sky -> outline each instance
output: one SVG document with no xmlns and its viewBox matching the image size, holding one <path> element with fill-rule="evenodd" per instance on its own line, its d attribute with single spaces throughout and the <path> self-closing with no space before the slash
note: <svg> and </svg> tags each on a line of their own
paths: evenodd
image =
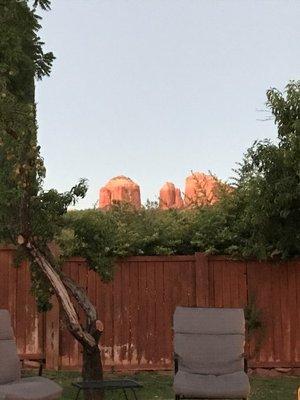
<svg viewBox="0 0 300 400">
<path fill-rule="evenodd" d="M 265 106 L 266 90 L 274 86 L 282 91 L 289 80 L 300 78 L 300 1 L 228 0 L 53 0 L 51 12 L 43 12 L 41 38 L 46 42 L 45 49 L 53 51 L 56 57 L 51 76 L 37 83 L 39 138 L 47 170 L 45 189 L 54 187 L 60 191 L 66 191 L 82 177 L 89 180 L 89 190 L 86 199 L 79 201 L 78 208 L 94 207 L 97 203 L 99 188 L 116 175 L 127 175 L 141 186 L 142 201 L 157 200 L 160 187 L 168 180 L 183 190 L 185 178 L 192 171 L 211 172 L 226 181 L 233 175 L 232 170 L 255 140 L 266 138 L 276 140 L 276 128 Z"/>
</svg>

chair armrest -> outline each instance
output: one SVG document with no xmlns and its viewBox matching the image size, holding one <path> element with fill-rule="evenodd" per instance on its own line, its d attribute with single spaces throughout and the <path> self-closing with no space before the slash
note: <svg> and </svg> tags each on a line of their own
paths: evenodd
<svg viewBox="0 0 300 400">
<path fill-rule="evenodd" d="M 39 376 L 42 376 L 43 368 L 45 364 L 46 360 L 44 355 L 40 354 L 20 354 L 19 357 L 21 362 L 24 363 L 24 361 L 28 361 L 37 362 L 39 365 Z"/>
</svg>

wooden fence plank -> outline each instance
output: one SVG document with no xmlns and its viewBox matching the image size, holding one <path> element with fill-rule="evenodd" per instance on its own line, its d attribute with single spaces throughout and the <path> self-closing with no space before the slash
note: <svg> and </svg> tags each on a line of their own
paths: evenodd
<svg viewBox="0 0 300 400">
<path fill-rule="evenodd" d="M 198 307 L 208 307 L 209 305 L 209 264 L 208 257 L 200 253 L 195 253 L 195 283 L 196 305 Z"/>
<path fill-rule="evenodd" d="M 9 307 L 9 300 L 10 296 L 9 289 L 10 291 L 9 279 L 10 281 L 9 273 L 11 268 L 9 267 L 10 261 L 10 252 L 8 251 L 0 251 L 0 277 L 1 275 L 0 284 L 0 309 L 8 309 Z"/>
<path fill-rule="evenodd" d="M 138 284 L 139 288 L 138 293 L 139 320 L 139 346 L 138 344 L 139 352 L 138 356 L 139 362 L 139 368 L 144 365 L 147 361 L 146 355 L 147 341 L 148 343 L 147 332 L 148 327 L 147 322 L 147 314 L 148 310 L 147 308 L 147 304 L 145 300 L 147 295 L 147 264 L 140 261 L 138 262 L 139 268 L 139 280 Z"/>
<path fill-rule="evenodd" d="M 26 325 L 27 321 L 26 316 L 26 301 L 28 286 L 25 262 L 17 270 L 17 285 L 16 308 L 16 329 L 17 335 L 16 340 L 18 352 L 21 354 L 26 354 Z"/>
<path fill-rule="evenodd" d="M 155 306 L 156 310 L 155 312 L 156 316 L 156 320 L 155 322 L 156 326 L 156 330 L 155 334 L 157 342 L 156 351 L 156 364 L 161 364 L 163 368 L 165 367 L 166 357 L 165 348 L 166 350 L 166 331 L 168 328 L 166 325 L 165 317 L 166 299 L 164 295 L 164 268 L 162 262 L 156 263 L 155 274 L 156 300 Z"/>
<path fill-rule="evenodd" d="M 51 369 L 58 370 L 60 366 L 59 342 L 60 326 L 60 318 L 59 305 L 57 300 L 55 296 L 51 300 L 52 304 L 52 308 L 46 315 L 46 325 L 45 329 L 46 333 L 45 344 L 46 368 Z"/>
<path fill-rule="evenodd" d="M 280 268 L 280 294 L 279 294 L 281 301 L 281 311 L 280 309 L 282 332 L 282 340 L 281 355 L 280 359 L 286 362 L 291 359 L 291 350 L 290 346 L 291 340 L 291 331 L 290 310 L 288 300 L 289 300 L 288 295 L 288 265 L 280 265 L 279 270 Z"/>
<path fill-rule="evenodd" d="M 155 304 L 157 300 L 156 296 L 155 283 L 155 265 L 152 261 L 147 264 L 147 275 L 146 298 L 146 309 L 147 311 L 145 317 L 147 320 L 147 330 L 145 333 L 147 339 L 146 344 L 145 354 L 147 361 L 149 363 L 150 369 L 154 365 L 155 361 L 155 354 L 154 350 L 156 346 L 156 338 L 155 325 L 156 313 Z"/>
<path fill-rule="evenodd" d="M 121 282 L 122 274 L 122 265 L 123 264 L 119 263 L 116 271 L 113 283 L 114 289 L 114 348 L 114 365 L 122 365 L 122 353 L 123 333 L 122 329 L 123 323 L 122 297 L 122 280 Z"/>
<path fill-rule="evenodd" d="M 273 342 L 274 350 L 274 362 L 278 362 L 281 358 L 282 336 L 281 310 L 280 287 L 280 272 L 278 268 L 274 268 L 272 272 L 271 278 L 272 292 L 272 304 L 273 326 L 273 334 L 274 338 Z"/>
<path fill-rule="evenodd" d="M 296 292 L 297 294 L 296 267 L 292 261 L 287 264 L 287 276 L 288 280 L 287 287 L 289 315 L 290 333 L 290 344 L 289 342 L 290 359 L 292 362 L 296 362 L 296 355 L 297 347 L 299 340 L 299 332 L 297 329 L 297 324 L 294 322 L 298 322 L 296 317 L 293 322 L 293 317 L 300 313 L 298 308 L 297 310 L 297 299 Z M 299 345 L 300 347 L 300 342 Z"/>
<path fill-rule="evenodd" d="M 60 364 L 62 368 L 70 369 L 70 359 L 72 356 L 71 349 L 71 345 L 73 340 L 71 335 L 65 328 L 62 321 L 59 325 L 59 350 Z M 63 268 L 66 275 L 71 276 L 71 263 L 66 261 Z M 55 315 L 50 316 L 50 320 L 48 323 L 48 314 L 46 317 L 46 328 L 50 322 L 51 324 L 51 319 L 55 318 Z M 60 310 L 56 307 L 51 311 L 56 312 Z M 46 352 L 48 347 L 48 342 L 46 345 Z M 59 314 L 58 319 L 61 318 Z M 48 341 L 48 337 L 46 341 Z M 56 325 L 56 320 L 55 323 Z"/>
<path fill-rule="evenodd" d="M 296 298 L 297 304 L 296 311 L 297 309 L 296 315 L 292 316 L 293 320 L 293 324 L 295 329 L 297 333 L 297 340 L 295 352 L 295 362 L 299 362 L 300 364 L 300 342 L 299 338 L 300 326 L 300 311 L 299 313 L 300 307 L 300 262 L 297 263 L 293 262 L 295 266 L 296 278 L 296 293 L 294 294 Z"/>
</svg>

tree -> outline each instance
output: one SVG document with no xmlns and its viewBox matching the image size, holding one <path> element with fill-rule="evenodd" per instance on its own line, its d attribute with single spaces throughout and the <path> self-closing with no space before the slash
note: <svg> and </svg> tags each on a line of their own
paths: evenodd
<svg viewBox="0 0 300 400">
<path fill-rule="evenodd" d="M 266 140 L 256 142 L 246 153 L 236 172 L 235 190 L 224 195 L 220 202 L 208 210 L 201 210 L 199 216 L 199 227 L 195 234 L 194 241 L 201 249 L 243 257 L 251 257 L 260 259 L 275 258 L 285 259 L 299 256 L 300 252 L 300 82 L 291 81 L 286 87 L 283 93 L 273 88 L 267 91 L 267 106 L 271 112 L 278 129 L 278 139 L 276 143 Z"/>
<path fill-rule="evenodd" d="M 67 193 L 58 193 L 55 189 L 43 191 L 43 180 L 45 176 L 45 169 L 37 141 L 36 107 L 34 98 L 35 86 L 34 81 L 49 75 L 54 58 L 53 53 L 43 53 L 43 43 L 38 35 L 41 18 L 36 14 L 38 6 L 44 10 L 50 9 L 50 0 L 35 0 L 31 9 L 28 0 L 0 0 L 0 241 L 16 245 L 16 262 L 26 258 L 30 260 L 33 289 L 38 301 L 39 309 L 45 310 L 50 307 L 49 300 L 52 294 L 56 294 L 62 310 L 68 330 L 83 345 L 83 379 L 102 379 L 102 369 L 100 351 L 98 345 L 102 330 L 102 324 L 98 319 L 96 310 L 89 300 L 85 292 L 68 277 L 63 274 L 59 260 L 51 251 L 49 245 L 60 232 L 63 227 L 63 218 L 69 205 L 75 203 L 77 199 L 84 196 L 87 189 L 86 183 L 83 179 Z M 87 316 L 85 327 L 80 322 L 73 303 L 76 300 Z"/>
<path fill-rule="evenodd" d="M 238 180 L 237 201 L 241 203 L 243 212 L 243 221 L 245 228 L 248 224 L 250 228 L 246 242 L 246 247 L 251 255 L 261 258 L 274 257 L 289 258 L 300 254 L 300 81 L 296 82 L 292 81 L 286 86 L 284 94 L 276 89 L 267 90 L 267 106 L 271 111 L 278 129 L 278 143 L 273 143 L 268 140 L 257 142 L 248 150 L 238 172 Z"/>
</svg>

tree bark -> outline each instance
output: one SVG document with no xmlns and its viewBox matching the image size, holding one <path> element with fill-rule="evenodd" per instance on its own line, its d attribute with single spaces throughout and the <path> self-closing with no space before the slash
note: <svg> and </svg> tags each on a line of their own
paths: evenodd
<svg viewBox="0 0 300 400">
<path fill-rule="evenodd" d="M 80 306 L 85 312 L 87 320 L 86 325 L 86 329 L 93 337 L 97 345 L 93 350 L 91 350 L 83 345 L 83 355 L 82 376 L 83 380 L 103 380 L 103 370 L 101 358 L 101 352 L 98 346 L 103 329 L 103 325 L 101 321 L 97 319 L 97 313 L 95 308 L 89 299 L 84 289 L 80 287 L 70 278 L 63 274 L 62 275 L 62 281 L 72 294 Z M 85 400 L 100 400 L 104 398 L 104 391 L 99 391 L 97 392 L 84 392 Z"/>
<path fill-rule="evenodd" d="M 65 315 L 68 328 L 70 332 L 81 344 L 86 346 L 91 349 L 95 347 L 96 343 L 92 335 L 85 331 L 83 329 L 79 322 L 79 318 L 65 286 L 63 283 L 59 274 L 46 258 L 42 252 L 32 243 L 27 243 L 26 247 L 31 257 L 35 262 L 41 269 L 48 279 L 52 286 L 60 304 Z"/>
<path fill-rule="evenodd" d="M 83 380 L 102 380 L 103 378 L 103 372 L 101 360 L 101 353 L 99 348 L 98 346 L 92 351 L 84 347 L 83 350 L 83 361 L 82 374 Z"/>
<path fill-rule="evenodd" d="M 101 359 L 101 352 L 98 345 L 103 329 L 101 321 L 97 320 L 97 313 L 95 308 L 88 298 L 83 288 L 79 287 L 73 280 L 58 271 L 41 251 L 33 243 L 26 243 L 26 248 L 31 258 L 41 269 L 51 284 L 54 290 L 64 314 L 67 327 L 69 331 L 81 344 L 83 348 L 83 363 L 82 374 L 83 380 L 103 380 L 103 371 Z M 68 292 L 68 289 L 76 301 L 86 314 L 86 328 L 84 329 L 80 323 L 77 313 Z M 104 396 L 102 391 L 94 392 L 85 391 L 85 400 L 102 400 Z"/>
<path fill-rule="evenodd" d="M 82 377 L 84 381 L 93 380 L 103 380 L 103 372 L 101 358 L 101 353 L 99 348 L 100 347 L 96 346 L 93 351 L 90 350 L 83 346 L 83 360 L 82 373 Z M 90 392 L 85 390 L 84 396 L 85 400 L 102 400 L 104 397 L 104 391 L 94 391 Z"/>
</svg>

